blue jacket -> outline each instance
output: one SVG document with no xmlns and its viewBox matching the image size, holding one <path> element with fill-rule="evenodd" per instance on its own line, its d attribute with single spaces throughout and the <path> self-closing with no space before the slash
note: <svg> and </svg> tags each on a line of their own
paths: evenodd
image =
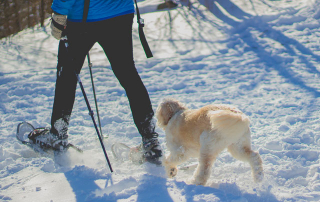
<svg viewBox="0 0 320 202">
<path fill-rule="evenodd" d="M 89 13 L 88 12 L 87 22 L 91 22 L 98 21 L 115 17 L 131 13 L 134 13 L 134 5 L 133 0 L 90 0 Z M 54 0 L 51 8 L 56 12 L 63 15 L 67 15 L 69 20 L 75 22 L 81 22 L 83 17 L 84 0 Z"/>
</svg>

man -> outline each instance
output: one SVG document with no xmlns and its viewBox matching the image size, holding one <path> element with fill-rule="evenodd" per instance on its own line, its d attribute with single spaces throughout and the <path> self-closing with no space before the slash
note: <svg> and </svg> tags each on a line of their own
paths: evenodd
<svg viewBox="0 0 320 202">
<path fill-rule="evenodd" d="M 68 40 L 68 50 L 60 40 L 58 56 L 57 76 L 54 101 L 51 120 L 51 129 L 36 129 L 32 134 L 32 136 L 40 146 L 49 146 L 58 149 L 63 149 L 67 142 L 68 137 L 67 132 L 71 114 L 75 98 L 75 94 L 77 83 L 75 72 L 80 73 L 83 63 L 88 52 L 97 41 L 100 44 L 110 62 L 113 72 L 126 92 L 130 105 L 135 125 L 142 137 L 142 143 L 140 147 L 143 151 L 145 159 L 150 163 L 160 164 L 159 158 L 162 154 L 158 139 L 158 135 L 155 131 L 155 125 L 153 119 L 154 114 L 148 93 L 135 67 L 132 49 L 132 26 L 134 15 L 134 5 L 132 0 L 90 0 L 90 5 L 86 23 L 82 22 L 83 18 L 84 0 L 54 0 L 52 6 L 54 13 L 52 17 L 52 34 L 58 41 L 61 37 L 62 33 L 58 25 L 64 27 L 63 33 L 66 33 Z"/>
</svg>

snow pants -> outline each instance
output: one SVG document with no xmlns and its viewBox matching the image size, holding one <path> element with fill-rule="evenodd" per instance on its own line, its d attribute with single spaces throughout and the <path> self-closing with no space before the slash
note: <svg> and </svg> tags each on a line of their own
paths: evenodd
<svg viewBox="0 0 320 202">
<path fill-rule="evenodd" d="M 63 136 L 67 134 L 68 127 L 74 103 L 77 84 L 77 80 L 75 72 L 80 73 L 82 67 L 87 53 L 97 41 L 103 49 L 110 62 L 114 74 L 124 89 L 127 95 L 135 124 L 140 134 L 145 138 L 149 138 L 157 135 L 154 130 L 155 126 L 152 120 L 154 114 L 148 93 L 135 67 L 133 56 L 132 31 L 132 26 L 134 14 L 129 14 L 101 21 L 84 23 L 76 22 L 68 22 L 67 29 L 67 33 L 69 46 L 66 50 L 64 43 L 60 40 L 58 56 L 57 76 L 54 101 L 51 122 L 51 132 Z"/>
</svg>

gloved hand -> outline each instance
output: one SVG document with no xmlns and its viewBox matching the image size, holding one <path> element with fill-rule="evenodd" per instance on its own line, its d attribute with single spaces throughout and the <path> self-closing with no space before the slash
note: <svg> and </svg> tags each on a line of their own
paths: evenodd
<svg viewBox="0 0 320 202">
<path fill-rule="evenodd" d="M 51 29 L 51 33 L 53 37 L 59 40 L 61 39 L 62 35 L 62 33 L 66 27 L 67 23 L 67 15 L 62 15 L 55 13 L 53 13 L 52 17 L 51 26 L 50 24 Z"/>
</svg>

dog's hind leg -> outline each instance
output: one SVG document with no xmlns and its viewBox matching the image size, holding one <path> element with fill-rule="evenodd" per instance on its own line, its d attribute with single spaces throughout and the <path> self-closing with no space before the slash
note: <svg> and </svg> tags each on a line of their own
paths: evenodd
<svg viewBox="0 0 320 202">
<path fill-rule="evenodd" d="M 210 176 L 211 172 L 211 169 L 214 162 L 219 154 L 226 146 L 221 142 L 219 137 L 217 138 L 213 137 L 209 132 L 205 132 L 201 135 L 200 140 L 200 146 L 201 144 L 199 159 L 199 163 L 195 172 L 193 176 L 192 183 L 198 185 L 205 185 Z"/>
<path fill-rule="evenodd" d="M 193 176 L 192 183 L 198 185 L 205 185 L 210 176 L 212 166 L 216 158 L 216 156 L 205 154 L 200 154 L 199 161 L 199 163 L 195 172 Z"/>
<path fill-rule="evenodd" d="M 245 134 L 237 143 L 233 144 L 228 147 L 228 150 L 234 158 L 235 158 L 242 161 L 249 162 L 250 165 L 252 170 L 253 176 L 255 182 L 260 182 L 262 181 L 264 176 L 263 171 L 262 161 L 260 156 L 258 152 L 256 152 L 251 149 L 250 132 L 249 130 L 248 134 Z"/>
</svg>

